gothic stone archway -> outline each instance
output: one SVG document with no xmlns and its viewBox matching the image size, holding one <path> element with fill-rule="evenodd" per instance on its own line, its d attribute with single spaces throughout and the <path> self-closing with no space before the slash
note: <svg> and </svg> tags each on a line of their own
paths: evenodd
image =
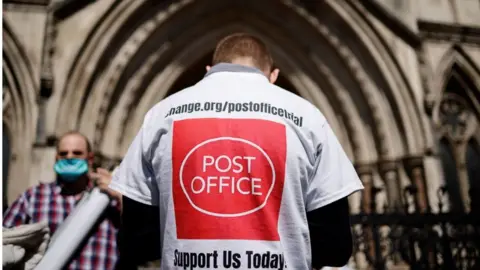
<svg viewBox="0 0 480 270">
<path fill-rule="evenodd" d="M 32 66 L 22 45 L 17 38 L 12 30 L 8 21 L 3 20 L 3 86 L 3 116 L 4 136 L 8 136 L 9 154 L 8 158 L 9 172 L 8 179 L 3 179 L 3 181 L 9 181 L 6 192 L 7 192 L 8 201 L 12 202 L 26 187 L 30 186 L 30 172 L 31 166 L 32 148 L 35 138 L 35 134 L 37 111 L 36 97 L 38 86 L 35 82 Z"/>
<path fill-rule="evenodd" d="M 147 110 L 167 95 L 176 81 L 211 51 L 217 41 L 224 35 L 237 31 L 246 31 L 257 35 L 266 41 L 286 79 L 299 94 L 320 108 L 330 122 L 350 158 L 355 162 L 366 185 L 370 186 L 375 179 L 384 179 L 377 184 L 386 185 L 389 205 L 394 206 L 401 203 L 400 187 L 402 182 L 399 171 L 403 170 L 404 158 L 422 159 L 425 146 L 423 128 L 420 122 L 419 109 L 410 104 L 415 104 L 412 92 L 390 51 L 383 40 L 350 3 L 331 0 L 316 2 L 314 12 L 308 11 L 303 6 L 287 0 L 243 1 L 205 1 L 185 0 L 170 2 L 130 1 L 121 2 L 109 9 L 84 43 L 70 71 L 65 89 L 60 89 L 62 97 L 57 107 L 56 134 L 76 127 L 88 136 L 103 156 L 114 161 L 121 158 L 137 131 Z M 413 162 L 415 168 L 421 166 L 422 162 Z M 281 18 L 274 14 L 284 14 Z"/>
</svg>

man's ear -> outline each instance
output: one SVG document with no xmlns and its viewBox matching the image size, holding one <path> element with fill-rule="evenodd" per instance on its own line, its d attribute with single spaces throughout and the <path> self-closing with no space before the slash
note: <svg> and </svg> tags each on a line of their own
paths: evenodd
<svg viewBox="0 0 480 270">
<path fill-rule="evenodd" d="M 211 68 L 211 66 L 207 65 L 206 68 L 207 73 Z"/>
<path fill-rule="evenodd" d="M 269 78 L 270 83 L 274 84 L 278 78 L 279 74 L 279 72 L 280 72 L 278 68 L 275 69 L 270 73 Z"/>
</svg>

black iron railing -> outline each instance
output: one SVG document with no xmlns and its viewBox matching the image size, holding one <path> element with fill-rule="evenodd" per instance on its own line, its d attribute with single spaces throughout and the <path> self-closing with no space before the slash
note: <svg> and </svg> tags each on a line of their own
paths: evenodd
<svg viewBox="0 0 480 270">
<path fill-rule="evenodd" d="M 354 230 L 354 254 L 363 254 L 369 269 L 388 269 L 390 265 L 405 265 L 412 269 L 446 269 L 450 270 L 461 269 L 480 269 L 480 214 L 473 211 L 469 213 L 459 213 L 441 212 L 444 206 L 440 198 L 439 213 L 433 213 L 429 211 L 425 213 L 409 213 L 405 211 L 401 213 L 386 213 L 382 214 L 374 213 L 353 215 L 351 218 Z M 443 187 L 439 192 L 439 196 L 443 196 L 447 188 Z M 375 200 L 372 200 L 372 209 L 375 209 Z M 409 209 L 409 205 L 405 204 L 405 210 Z"/>
</svg>

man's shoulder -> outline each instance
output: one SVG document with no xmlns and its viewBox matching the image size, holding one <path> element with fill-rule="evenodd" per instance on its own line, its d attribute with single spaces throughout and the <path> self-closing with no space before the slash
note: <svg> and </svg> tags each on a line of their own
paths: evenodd
<svg viewBox="0 0 480 270">
<path fill-rule="evenodd" d="M 185 98 L 185 95 L 188 95 L 190 91 L 197 87 L 194 85 L 181 90 L 168 96 L 164 98 L 153 106 L 151 107 L 147 113 L 147 115 L 157 115 L 162 114 L 166 112 L 171 108 L 172 104 L 176 104 L 181 100 Z"/>
<path fill-rule="evenodd" d="M 297 102 L 306 106 L 312 107 L 313 108 L 317 108 L 312 103 L 303 97 L 297 94 L 295 94 L 292 90 L 283 88 L 277 85 L 273 84 L 269 84 L 274 90 L 280 93 L 285 96 L 290 98 L 292 102 Z"/>
<path fill-rule="evenodd" d="M 17 201 L 21 201 L 24 203 L 28 204 L 33 201 L 38 200 L 41 198 L 43 200 L 50 198 L 51 197 L 47 195 L 53 194 L 56 183 L 40 183 L 38 184 L 30 187 L 22 193 L 19 196 L 16 200 Z"/>
<path fill-rule="evenodd" d="M 309 117 L 313 117 L 317 119 L 325 119 L 324 115 L 321 112 L 312 102 L 301 96 L 289 90 L 273 84 L 269 84 L 276 98 L 281 99 L 289 103 L 293 107 L 297 110 L 300 110 L 306 113 Z"/>
<path fill-rule="evenodd" d="M 29 197 L 39 194 L 49 193 L 53 191 L 57 185 L 54 181 L 53 183 L 40 183 L 30 187 L 23 193 Z"/>
</svg>

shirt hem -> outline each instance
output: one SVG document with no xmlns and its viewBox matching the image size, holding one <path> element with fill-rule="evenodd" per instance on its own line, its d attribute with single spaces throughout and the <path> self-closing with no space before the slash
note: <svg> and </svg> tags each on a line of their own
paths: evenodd
<svg viewBox="0 0 480 270">
<path fill-rule="evenodd" d="M 122 195 L 127 197 L 133 200 L 143 204 L 152 205 L 151 198 L 146 197 L 134 192 L 132 192 L 128 186 L 113 181 L 109 184 L 109 188 L 122 194 Z"/>
</svg>

